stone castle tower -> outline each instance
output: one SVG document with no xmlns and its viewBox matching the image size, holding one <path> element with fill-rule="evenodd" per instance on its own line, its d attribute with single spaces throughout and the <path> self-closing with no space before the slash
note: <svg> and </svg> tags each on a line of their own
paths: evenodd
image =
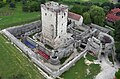
<svg viewBox="0 0 120 79">
<path fill-rule="evenodd" d="M 68 11 L 68 6 L 56 3 L 57 2 L 48 2 L 44 4 L 41 4 L 41 11 L 42 17 L 41 15 L 42 19 L 42 31 L 43 41 L 47 44 L 53 47 L 53 49 L 56 42 L 55 43 L 56 38 L 57 40 L 61 38 L 61 37 L 67 33 L 67 25 Z"/>
</svg>

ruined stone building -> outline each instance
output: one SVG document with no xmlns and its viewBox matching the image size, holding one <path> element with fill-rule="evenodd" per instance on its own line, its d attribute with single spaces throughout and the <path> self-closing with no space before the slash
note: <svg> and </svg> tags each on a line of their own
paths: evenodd
<svg viewBox="0 0 120 79">
<path fill-rule="evenodd" d="M 62 42 L 62 39 L 61 38 L 67 34 L 67 24 L 68 10 L 68 6 L 60 4 L 62 5 L 57 4 L 59 3 L 54 2 L 47 2 L 49 3 L 42 4 L 41 7 L 42 21 L 42 33 L 44 42 L 53 47 L 55 47 L 56 43 L 57 45 L 56 40 L 61 40 Z"/>
</svg>

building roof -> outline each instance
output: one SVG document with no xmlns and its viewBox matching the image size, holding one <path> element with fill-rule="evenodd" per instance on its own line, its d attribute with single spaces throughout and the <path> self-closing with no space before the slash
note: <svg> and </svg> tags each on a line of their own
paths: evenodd
<svg viewBox="0 0 120 79">
<path fill-rule="evenodd" d="M 112 9 L 106 16 L 106 19 L 109 21 L 114 22 L 120 20 L 120 9 L 118 8 L 114 8 L 116 9 Z"/>
<path fill-rule="evenodd" d="M 40 50 L 36 50 L 36 54 L 37 53 L 43 57 L 48 60 L 49 58 L 50 60 L 50 56 L 48 55 L 44 52 Z"/>
<path fill-rule="evenodd" d="M 79 21 L 81 17 L 81 15 L 70 12 L 68 12 L 68 18 L 69 18 Z"/>
</svg>

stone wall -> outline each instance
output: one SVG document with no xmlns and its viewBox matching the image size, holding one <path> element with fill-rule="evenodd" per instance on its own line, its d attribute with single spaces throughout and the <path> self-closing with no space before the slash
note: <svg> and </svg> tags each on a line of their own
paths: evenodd
<svg viewBox="0 0 120 79">
<path fill-rule="evenodd" d="M 41 23 L 41 21 L 40 20 L 27 24 L 14 27 L 7 28 L 8 31 L 16 37 L 26 33 L 28 32 L 35 33 L 33 32 L 38 32 L 42 30 Z"/>
<path fill-rule="evenodd" d="M 77 61 L 88 51 L 86 50 L 85 50 L 82 52 L 77 56 L 65 65 L 60 68 L 59 70 L 55 71 L 53 71 L 44 64 L 45 63 L 41 61 L 43 60 L 37 60 L 36 55 L 33 51 L 26 46 L 20 41 L 16 38 L 8 31 L 5 29 L 1 31 L 3 32 L 2 33 L 8 37 L 11 41 L 12 42 L 22 50 L 23 52 L 24 53 L 31 58 L 31 60 L 46 72 L 51 76 L 54 78 L 58 77 L 72 66 L 74 66 L 72 65 L 76 63 L 76 61 Z"/>
</svg>

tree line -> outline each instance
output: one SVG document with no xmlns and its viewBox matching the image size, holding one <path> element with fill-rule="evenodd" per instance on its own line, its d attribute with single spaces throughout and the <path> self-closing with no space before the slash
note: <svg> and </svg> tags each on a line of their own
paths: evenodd
<svg viewBox="0 0 120 79">
<path fill-rule="evenodd" d="M 104 26 L 105 24 L 105 15 L 112 9 L 116 7 L 120 8 L 120 6 L 117 5 L 120 3 L 114 4 L 110 2 L 105 2 L 101 4 L 99 3 L 89 2 L 85 2 L 79 3 L 81 2 L 76 2 L 73 4 L 77 4 L 73 6 L 73 9 L 72 7 L 70 11 L 77 13 L 83 16 L 84 18 L 84 23 L 87 24 L 93 23 L 97 24 L 101 26 Z"/>
</svg>

